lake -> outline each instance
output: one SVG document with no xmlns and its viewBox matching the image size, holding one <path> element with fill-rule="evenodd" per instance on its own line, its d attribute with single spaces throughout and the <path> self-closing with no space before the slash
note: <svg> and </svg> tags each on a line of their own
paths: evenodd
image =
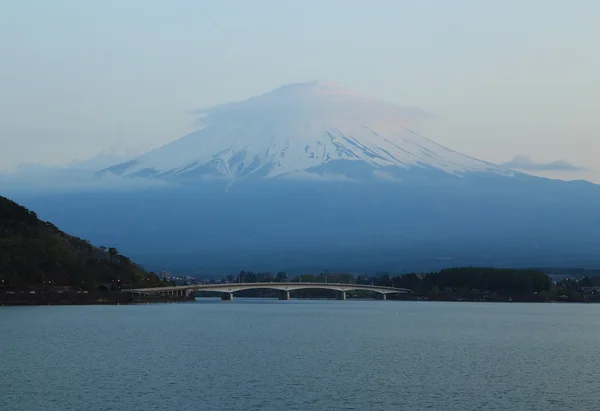
<svg viewBox="0 0 600 411">
<path fill-rule="evenodd" d="M 204 298 L 195 303 L 105 306 L 0 307 L 0 410 L 14 411 L 117 410 L 450 410 L 597 410 L 600 406 L 600 305 L 455 303 L 378 301 L 321 301 L 238 299 L 228 303 Z"/>
</svg>

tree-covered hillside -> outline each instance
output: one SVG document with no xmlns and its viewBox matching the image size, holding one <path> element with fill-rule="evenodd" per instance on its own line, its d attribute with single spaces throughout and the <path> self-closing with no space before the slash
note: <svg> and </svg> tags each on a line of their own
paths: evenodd
<svg viewBox="0 0 600 411">
<path fill-rule="evenodd" d="M 95 247 L 87 241 L 64 233 L 51 223 L 39 220 L 34 212 L 0 195 L 0 288 L 27 288 L 63 286 L 79 287 L 84 290 L 95 290 L 100 286 L 122 287 L 130 285 L 151 287 L 160 284 L 158 277 L 152 273 L 148 273 L 114 248 Z"/>
</svg>

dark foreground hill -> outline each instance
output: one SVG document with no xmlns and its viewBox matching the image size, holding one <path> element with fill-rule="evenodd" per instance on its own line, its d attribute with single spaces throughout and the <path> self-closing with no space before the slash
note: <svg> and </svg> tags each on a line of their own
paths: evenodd
<svg viewBox="0 0 600 411">
<path fill-rule="evenodd" d="M 20 205 L 0 195 L 0 288 L 5 289 L 41 288 L 45 289 L 62 286 L 76 287 L 85 290 L 94 291 L 99 287 L 116 288 L 131 285 L 136 286 L 141 285 L 150 287 L 161 283 L 154 273 L 149 273 L 113 248 L 95 247 L 88 241 L 66 234 L 51 223 L 39 220 L 35 213 Z"/>
</svg>

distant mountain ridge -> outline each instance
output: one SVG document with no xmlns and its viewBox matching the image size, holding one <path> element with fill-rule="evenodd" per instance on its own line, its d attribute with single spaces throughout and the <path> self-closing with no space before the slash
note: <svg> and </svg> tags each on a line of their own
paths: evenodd
<svg viewBox="0 0 600 411">
<path fill-rule="evenodd" d="M 517 156 L 512 160 L 501 165 L 504 167 L 512 169 L 528 171 L 586 171 L 586 168 L 577 166 L 564 160 L 558 160 L 547 163 L 537 163 L 527 156 Z"/>
</svg>

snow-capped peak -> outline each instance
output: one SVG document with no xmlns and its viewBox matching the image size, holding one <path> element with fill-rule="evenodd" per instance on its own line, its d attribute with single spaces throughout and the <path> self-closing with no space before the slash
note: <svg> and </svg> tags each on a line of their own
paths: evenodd
<svg viewBox="0 0 600 411">
<path fill-rule="evenodd" d="M 286 85 L 262 95 L 243 101 L 216 106 L 200 112 L 202 128 L 165 146 L 145 154 L 130 162 L 110 168 L 110 171 L 129 176 L 185 177 L 210 175 L 234 179 L 248 177 L 268 178 L 308 173 L 332 163 L 361 162 L 374 172 L 388 168 L 433 168 L 452 174 L 487 171 L 505 172 L 497 166 L 471 158 L 437 144 L 413 131 L 414 127 L 427 117 L 427 113 L 415 107 L 403 107 L 359 95 L 332 84 L 317 82 Z"/>
</svg>

